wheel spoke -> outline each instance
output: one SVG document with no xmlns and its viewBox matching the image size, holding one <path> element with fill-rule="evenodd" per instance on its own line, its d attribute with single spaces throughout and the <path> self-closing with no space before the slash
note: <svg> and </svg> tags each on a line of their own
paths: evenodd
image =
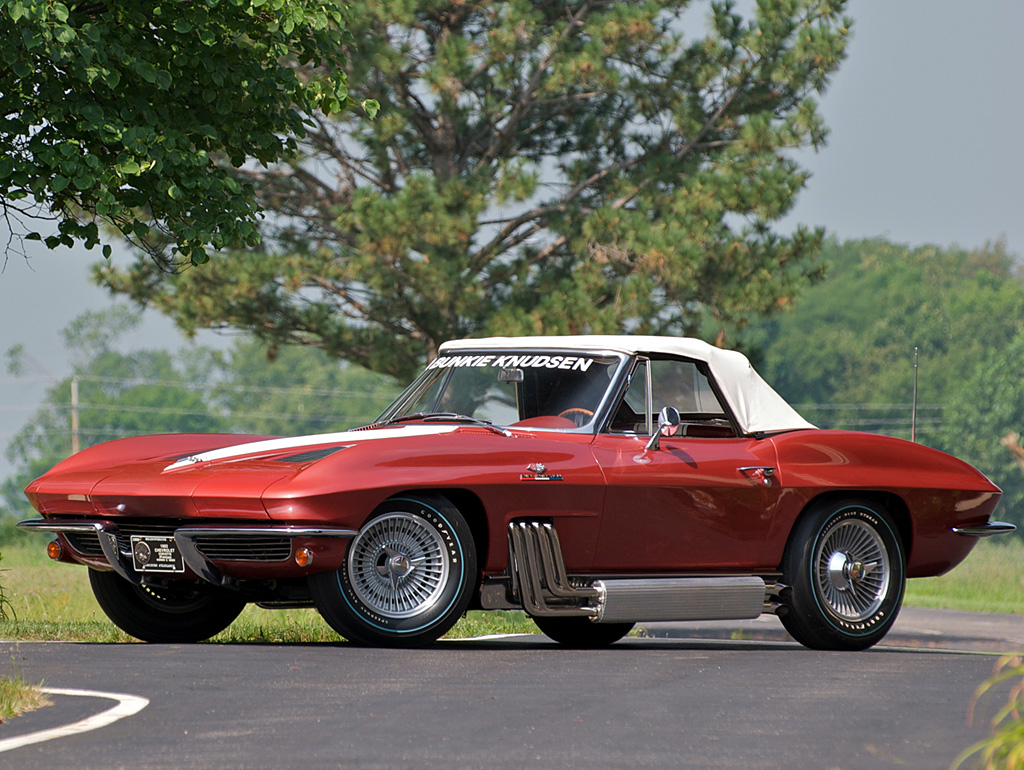
<svg viewBox="0 0 1024 770">
<path fill-rule="evenodd" d="M 871 526 L 857 519 L 851 519 L 838 524 L 818 545 L 815 555 L 817 589 L 824 602 L 834 614 L 843 619 L 855 622 L 866 619 L 875 613 L 886 595 L 890 573 L 887 552 L 879 535 Z"/>
<path fill-rule="evenodd" d="M 396 512 L 378 518 L 359 534 L 350 551 L 350 577 L 353 589 L 364 604 L 383 615 L 399 618 L 421 613 L 437 601 L 447 582 L 449 566 L 445 544 L 438 532 L 426 520 L 412 514 Z"/>
</svg>

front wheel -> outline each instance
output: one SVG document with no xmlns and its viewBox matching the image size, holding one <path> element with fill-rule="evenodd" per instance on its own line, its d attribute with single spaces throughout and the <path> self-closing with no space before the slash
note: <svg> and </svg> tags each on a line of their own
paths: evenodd
<svg viewBox="0 0 1024 770">
<path fill-rule="evenodd" d="M 179 643 L 197 642 L 210 638 L 229 626 L 245 608 L 245 601 L 218 594 L 200 584 L 182 581 L 180 586 L 166 587 L 135 585 L 113 572 L 102 572 L 89 569 L 90 583 L 97 602 L 111 621 L 129 635 L 148 642 Z"/>
<path fill-rule="evenodd" d="M 312 576 L 309 582 L 314 602 L 321 615 L 338 633 L 350 641 L 369 646 L 404 647 L 421 646 L 433 642 L 451 628 L 468 607 L 476 581 L 476 555 L 472 534 L 464 517 L 447 499 L 431 493 L 388 500 L 377 508 L 349 546 L 345 562 L 339 570 Z"/>
<path fill-rule="evenodd" d="M 882 505 L 853 498 L 814 505 L 795 526 L 783 559 L 783 581 L 790 587 L 786 610 L 780 617 L 785 628 L 797 641 L 810 648 L 828 650 L 863 650 L 879 642 L 893 625 L 901 606 L 905 584 L 905 560 L 901 540 L 890 515 Z"/>
</svg>

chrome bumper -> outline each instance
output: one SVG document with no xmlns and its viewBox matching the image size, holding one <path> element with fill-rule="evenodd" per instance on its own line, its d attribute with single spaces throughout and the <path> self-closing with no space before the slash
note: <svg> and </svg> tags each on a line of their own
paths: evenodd
<svg viewBox="0 0 1024 770">
<path fill-rule="evenodd" d="M 292 539 L 299 538 L 351 538 L 358 534 L 356 530 L 335 528 L 317 528 L 290 526 L 241 525 L 197 525 L 173 529 L 173 538 L 185 564 L 199 578 L 218 586 L 231 587 L 231 582 L 198 547 L 198 538 L 228 538 L 265 537 L 269 536 Z M 19 522 L 17 526 L 23 530 L 73 534 L 96 534 L 104 558 L 116 573 L 133 584 L 141 585 L 145 573 L 135 570 L 131 552 L 122 550 L 119 546 L 117 537 L 119 530 L 116 522 L 105 520 L 79 520 L 67 521 L 36 519 Z"/>
<path fill-rule="evenodd" d="M 987 537 L 996 535 L 1012 533 L 1016 530 L 1016 526 L 1010 523 L 1002 522 L 986 522 L 985 524 L 961 527 L 953 527 L 953 532 L 957 534 L 974 537 Z"/>
</svg>

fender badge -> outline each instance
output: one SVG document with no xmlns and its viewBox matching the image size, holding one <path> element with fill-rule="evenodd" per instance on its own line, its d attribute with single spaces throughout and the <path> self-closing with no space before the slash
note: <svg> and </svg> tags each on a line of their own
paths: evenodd
<svg viewBox="0 0 1024 770">
<path fill-rule="evenodd" d="M 521 474 L 520 480 L 525 481 L 563 481 L 563 476 L 559 474 Z"/>
</svg>

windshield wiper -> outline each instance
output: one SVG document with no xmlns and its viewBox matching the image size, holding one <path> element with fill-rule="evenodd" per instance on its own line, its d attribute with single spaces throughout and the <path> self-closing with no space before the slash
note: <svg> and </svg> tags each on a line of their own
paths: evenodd
<svg viewBox="0 0 1024 770">
<path fill-rule="evenodd" d="M 476 425 L 490 429 L 502 435 L 512 435 L 505 429 L 494 426 L 492 421 L 482 419 L 463 414 L 452 412 L 417 412 L 392 418 L 376 424 L 381 427 L 409 421 L 420 420 L 424 422 L 455 422 Z"/>
</svg>

